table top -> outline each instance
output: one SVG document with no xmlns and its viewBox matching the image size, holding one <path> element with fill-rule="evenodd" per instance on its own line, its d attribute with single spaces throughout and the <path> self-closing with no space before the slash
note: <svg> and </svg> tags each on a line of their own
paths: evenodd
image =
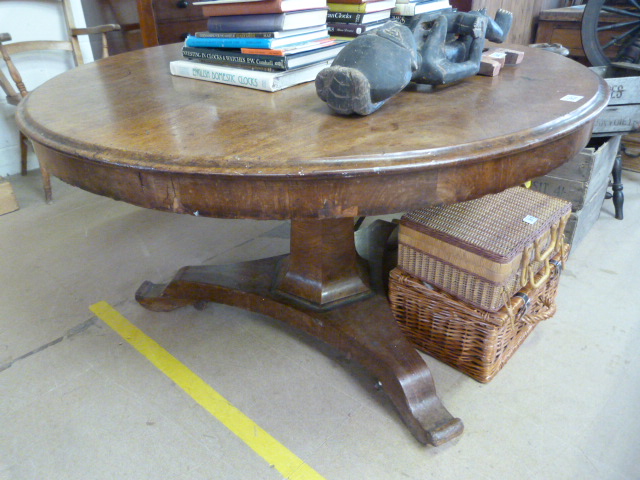
<svg viewBox="0 0 640 480">
<path fill-rule="evenodd" d="M 444 87 L 412 86 L 392 98 L 377 113 L 364 117 L 337 116 L 317 97 L 313 82 L 272 93 L 171 76 L 168 63 L 181 57 L 179 44 L 128 52 L 82 66 L 52 79 L 31 93 L 20 105 L 16 116 L 22 131 L 35 142 L 38 156 L 57 177 L 87 190 L 151 208 L 224 217 L 265 218 L 325 218 L 402 211 L 428 203 L 459 201 L 506 188 L 550 171 L 581 149 L 588 139 L 593 121 L 606 103 L 609 91 L 603 80 L 578 63 L 547 51 L 525 48 L 523 64 L 503 69 L 499 77 L 472 77 Z"/>
</svg>

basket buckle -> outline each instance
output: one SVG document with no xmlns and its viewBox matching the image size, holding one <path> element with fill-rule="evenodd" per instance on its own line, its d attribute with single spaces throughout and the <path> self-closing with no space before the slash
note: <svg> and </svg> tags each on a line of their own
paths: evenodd
<svg viewBox="0 0 640 480">
<path fill-rule="evenodd" d="M 525 292 L 519 292 L 514 295 L 514 297 L 519 297 L 523 299 L 523 304 L 515 316 L 515 321 L 520 321 L 528 312 L 531 305 L 531 299 Z"/>
<path fill-rule="evenodd" d="M 563 261 L 561 260 L 555 260 L 553 259 L 548 262 L 553 266 L 553 274 L 552 272 L 551 278 L 555 278 L 561 275 L 564 266 L 563 265 Z"/>
</svg>

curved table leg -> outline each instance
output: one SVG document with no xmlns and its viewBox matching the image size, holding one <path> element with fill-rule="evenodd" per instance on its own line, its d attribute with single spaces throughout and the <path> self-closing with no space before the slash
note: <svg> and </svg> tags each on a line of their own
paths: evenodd
<svg viewBox="0 0 640 480">
<path fill-rule="evenodd" d="M 331 278 L 327 305 L 319 305 L 307 298 L 295 299 L 295 294 L 282 290 L 285 285 L 292 284 L 296 293 L 311 282 L 298 279 L 304 269 L 296 264 L 296 248 L 292 241 L 292 255 L 230 265 L 184 267 L 168 285 L 158 285 L 146 282 L 137 290 L 136 299 L 143 307 L 156 311 L 167 311 L 187 305 L 210 301 L 239 307 L 281 320 L 331 345 L 361 364 L 380 380 L 383 388 L 394 404 L 404 422 L 419 441 L 426 444 L 439 445 L 461 435 L 463 428 L 462 422 L 449 413 L 438 398 L 429 368 L 397 326 L 385 296 L 371 290 L 363 291 L 361 286 L 366 284 L 360 275 L 357 281 L 336 281 L 336 272 L 330 269 L 322 274 Z M 341 227 L 329 229 L 335 234 L 348 226 L 351 230 L 351 248 L 353 248 L 353 220 L 349 219 L 350 223 L 339 222 Z M 348 296 L 337 298 L 335 291 L 350 291 Z M 342 257 L 340 271 L 351 270 Z M 313 288 L 308 297 L 320 298 L 327 295 L 318 295 Z M 292 239 L 298 237 L 292 231 Z M 356 258 L 354 249 L 354 266 Z"/>
</svg>

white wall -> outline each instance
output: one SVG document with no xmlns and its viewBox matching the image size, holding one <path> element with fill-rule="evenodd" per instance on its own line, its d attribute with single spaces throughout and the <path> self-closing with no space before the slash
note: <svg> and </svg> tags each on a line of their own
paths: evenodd
<svg viewBox="0 0 640 480">
<path fill-rule="evenodd" d="M 35 1 L 23 0 L 2 0 L 0 4 L 0 32 L 10 34 L 13 41 L 66 39 L 66 28 L 60 2 L 56 0 Z M 32 90 L 52 77 L 73 67 L 73 61 L 70 52 L 47 52 L 45 53 L 26 53 L 12 57 L 16 66 L 19 70 L 28 90 Z M 20 163 L 19 135 L 14 119 L 15 108 L 7 103 L 4 92 L 0 91 L 0 177 L 20 172 Z M 85 23 L 80 0 L 72 0 L 76 27 L 84 27 Z M 85 63 L 93 59 L 88 39 L 83 38 L 81 42 Z M 38 168 L 37 159 L 30 148 L 28 169 Z M 3 71 L 8 78 L 8 74 L 4 62 L 0 60 Z"/>
</svg>

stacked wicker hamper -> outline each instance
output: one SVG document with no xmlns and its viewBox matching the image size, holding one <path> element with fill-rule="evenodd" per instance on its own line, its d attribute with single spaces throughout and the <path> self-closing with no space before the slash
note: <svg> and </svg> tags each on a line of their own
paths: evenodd
<svg viewBox="0 0 640 480">
<path fill-rule="evenodd" d="M 571 203 L 526 188 L 516 187 L 495 195 L 490 195 L 468 202 L 427 208 L 404 215 L 400 221 L 398 265 L 390 274 L 389 285 L 390 303 L 397 322 L 406 335 L 421 350 L 481 382 L 488 382 L 496 375 L 539 322 L 553 316 L 561 266 L 568 254 L 569 247 L 564 241 L 564 229 L 571 213 Z"/>
</svg>

